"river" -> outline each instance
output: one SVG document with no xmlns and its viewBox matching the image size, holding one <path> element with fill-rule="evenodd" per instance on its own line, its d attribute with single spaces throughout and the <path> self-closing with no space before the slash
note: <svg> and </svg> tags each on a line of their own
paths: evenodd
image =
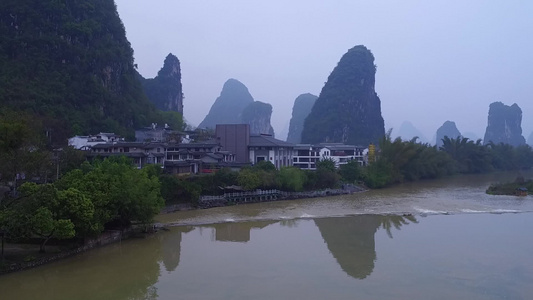
<svg viewBox="0 0 533 300">
<path fill-rule="evenodd" d="M 487 196 L 484 191 L 491 182 L 513 180 L 517 173 L 497 174 L 460 176 L 400 185 L 387 189 L 334 197 L 252 204 L 176 213 L 159 216 L 158 221 L 175 225 L 170 230 L 141 239 L 134 239 L 104 247 L 55 263 L 22 272 L 0 276 L 0 299 L 347 299 L 529 299 L 533 294 L 533 241 L 530 231 L 533 226 L 533 197 Z"/>
</svg>

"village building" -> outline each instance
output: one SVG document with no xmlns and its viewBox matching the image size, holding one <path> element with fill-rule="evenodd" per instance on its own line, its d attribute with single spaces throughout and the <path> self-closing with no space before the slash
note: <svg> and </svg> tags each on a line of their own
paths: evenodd
<svg viewBox="0 0 533 300">
<path fill-rule="evenodd" d="M 269 161 L 278 169 L 284 167 L 293 166 L 306 170 L 316 170 L 316 162 L 328 159 L 334 161 L 336 168 L 351 161 L 355 160 L 361 165 L 365 164 L 364 159 L 364 147 L 334 143 L 326 143 L 314 145 L 302 144 L 297 145 L 276 139 L 270 135 L 252 135 L 248 124 L 222 124 L 216 126 L 215 139 L 199 142 L 182 143 L 168 140 L 168 134 L 172 131 L 159 128 L 154 124 L 151 129 L 147 128 L 136 132 L 137 138 L 146 138 L 145 141 L 127 142 L 122 138 L 112 133 L 103 133 L 85 138 L 79 136 L 69 139 L 69 143 L 79 149 L 87 150 L 87 157 L 91 159 L 116 155 L 123 155 L 132 159 L 134 165 L 140 168 L 150 164 L 157 164 L 162 166 L 168 173 L 184 175 L 188 174 L 211 173 L 222 168 L 230 168 L 236 170 L 248 165 L 254 165 L 262 161 Z"/>
<path fill-rule="evenodd" d="M 113 133 L 105 133 L 101 132 L 101 133 L 95 135 L 83 136 L 75 136 L 68 139 L 68 145 L 73 147 L 79 150 L 89 150 L 92 146 L 103 143 L 112 143 L 124 141 L 125 139 Z"/>
<path fill-rule="evenodd" d="M 324 143 L 315 145 L 307 144 L 299 144 L 294 146 L 293 161 L 293 166 L 307 170 L 316 170 L 316 163 L 322 160 L 331 160 L 335 163 L 335 167 L 338 168 L 342 165 L 354 160 L 355 160 L 361 165 L 365 165 L 365 155 L 364 157 L 365 147 L 352 145 L 347 145 L 340 143 Z"/>
</svg>

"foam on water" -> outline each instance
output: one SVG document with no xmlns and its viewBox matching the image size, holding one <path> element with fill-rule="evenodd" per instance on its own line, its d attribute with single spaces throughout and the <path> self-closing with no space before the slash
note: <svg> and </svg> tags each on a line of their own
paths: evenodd
<svg viewBox="0 0 533 300">
<path fill-rule="evenodd" d="M 522 211 L 518 210 L 504 209 L 496 209 L 489 211 L 492 213 L 519 213 Z"/>
<path fill-rule="evenodd" d="M 316 216 L 305 213 L 303 214 L 298 218 L 300 218 L 304 219 L 308 218 L 312 218 L 316 217 Z"/>
<path fill-rule="evenodd" d="M 466 209 L 461 209 L 461 212 L 468 213 L 485 213 L 488 212 L 484 210 L 480 210 Z"/>
<path fill-rule="evenodd" d="M 422 208 L 417 207 L 413 207 L 418 213 L 430 215 L 448 214 L 450 213 L 446 211 L 444 211 L 435 210 Z"/>
</svg>

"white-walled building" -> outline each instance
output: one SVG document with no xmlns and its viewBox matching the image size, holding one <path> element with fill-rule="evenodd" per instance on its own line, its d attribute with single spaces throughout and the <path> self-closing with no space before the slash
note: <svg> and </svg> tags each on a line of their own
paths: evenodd
<svg viewBox="0 0 533 300">
<path fill-rule="evenodd" d="M 278 169 L 287 166 L 292 166 L 293 158 L 293 150 L 294 144 L 279 140 L 276 139 L 269 135 L 251 135 L 248 147 L 249 160 L 253 165 L 261 161 L 269 161 Z"/>
<path fill-rule="evenodd" d="M 125 139 L 113 133 L 100 133 L 95 135 L 85 136 L 75 136 L 68 139 L 68 144 L 76 149 L 81 150 L 89 150 L 92 146 L 103 143 L 108 143 L 121 142 Z"/>
<path fill-rule="evenodd" d="M 299 144 L 294 146 L 293 157 L 293 166 L 303 169 L 312 170 L 316 170 L 316 163 L 322 160 L 330 159 L 334 161 L 337 169 L 340 165 L 347 164 L 349 161 L 354 160 L 358 161 L 360 165 L 364 165 L 364 154 L 365 148 L 361 146 L 347 145 L 340 143 L 324 143 L 322 144 L 313 145 L 307 144 Z"/>
</svg>

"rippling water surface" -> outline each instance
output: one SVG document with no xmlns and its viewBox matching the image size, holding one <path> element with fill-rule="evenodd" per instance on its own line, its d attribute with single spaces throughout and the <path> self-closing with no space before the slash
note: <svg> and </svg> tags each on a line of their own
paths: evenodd
<svg viewBox="0 0 533 300">
<path fill-rule="evenodd" d="M 533 295 L 533 239 L 531 235 L 533 211 L 533 197 L 489 196 L 483 193 L 490 182 L 512 180 L 517 173 L 457 177 L 398 186 L 393 188 L 348 196 L 244 205 L 206 210 L 183 212 L 161 216 L 159 221 L 182 225 L 143 239 L 128 240 L 55 263 L 30 270 L 0 277 L 0 299 L 355 299 L 530 299 Z"/>
</svg>

